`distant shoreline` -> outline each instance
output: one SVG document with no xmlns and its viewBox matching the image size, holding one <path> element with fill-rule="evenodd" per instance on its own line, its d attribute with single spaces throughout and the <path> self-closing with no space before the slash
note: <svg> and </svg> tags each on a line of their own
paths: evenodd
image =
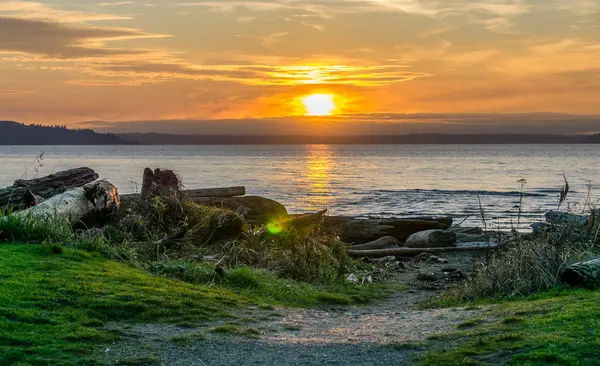
<svg viewBox="0 0 600 366">
<path fill-rule="evenodd" d="M 433 133 L 394 135 L 245 135 L 224 134 L 216 135 L 187 135 L 156 133 L 101 133 L 88 129 L 70 129 L 65 126 L 55 126 L 25 125 L 20 123 L 8 121 L 0 121 L 0 145 L 6 146 L 39 145 L 43 146 L 54 145 L 78 145 L 82 146 L 95 145 L 298 145 L 317 144 L 340 145 L 494 145 L 512 144 L 516 145 L 533 144 L 593 144 L 600 143 L 600 134 L 592 135 L 513 134 L 439 134 Z"/>
</svg>

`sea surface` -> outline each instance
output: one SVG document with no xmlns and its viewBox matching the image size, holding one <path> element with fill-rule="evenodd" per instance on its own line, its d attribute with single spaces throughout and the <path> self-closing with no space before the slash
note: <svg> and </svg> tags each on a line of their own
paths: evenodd
<svg viewBox="0 0 600 366">
<path fill-rule="evenodd" d="M 564 183 L 563 174 L 568 178 L 571 192 L 561 208 L 583 213 L 584 204 L 600 205 L 600 149 L 598 145 L 296 145 L 292 146 L 0 146 L 0 186 L 10 186 L 16 178 L 31 178 L 74 167 L 88 166 L 119 187 L 121 194 L 139 191 L 143 168 L 148 167 L 169 168 L 179 172 L 187 188 L 219 187 L 244 185 L 248 194 L 265 196 L 282 202 L 290 212 L 306 212 L 328 208 L 330 214 L 380 217 L 434 215 L 451 215 L 466 225 L 496 228 L 524 227 L 543 218 L 543 213 L 558 207 L 559 190 Z M 43 152 L 42 160 L 35 158 Z"/>
</svg>

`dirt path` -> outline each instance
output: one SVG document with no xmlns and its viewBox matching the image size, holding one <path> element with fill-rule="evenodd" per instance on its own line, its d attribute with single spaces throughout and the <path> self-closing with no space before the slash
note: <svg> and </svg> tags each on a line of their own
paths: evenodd
<svg viewBox="0 0 600 366">
<path fill-rule="evenodd" d="M 167 325 L 133 325 L 121 330 L 126 334 L 124 341 L 115 344 L 102 352 L 104 360 L 110 363 L 180 365 L 303 365 L 408 365 L 416 363 L 414 356 L 423 352 L 423 344 L 430 335 L 456 329 L 456 325 L 484 310 L 448 309 L 415 310 L 414 305 L 438 293 L 432 289 L 444 287 L 445 280 L 441 269 L 450 267 L 459 271 L 468 271 L 473 261 L 463 254 L 448 257 L 449 263 L 424 262 L 411 264 L 415 267 L 397 273 L 396 280 L 410 285 L 409 289 L 395 293 L 390 298 L 364 306 L 333 307 L 324 309 L 277 309 L 270 311 L 255 309 L 247 311 L 234 321 L 206 324 L 200 330 Z M 211 332 L 214 328 L 222 326 L 235 332 L 250 329 L 261 334 L 245 333 L 252 336 L 257 335 L 260 339 L 251 339 L 234 335 Z M 420 282 L 415 278 L 422 273 L 435 275 L 441 280 L 437 282 Z"/>
</svg>

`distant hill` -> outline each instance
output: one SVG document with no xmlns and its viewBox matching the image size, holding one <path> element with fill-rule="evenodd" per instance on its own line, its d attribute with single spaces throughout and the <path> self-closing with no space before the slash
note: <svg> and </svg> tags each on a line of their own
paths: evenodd
<svg viewBox="0 0 600 366">
<path fill-rule="evenodd" d="M 600 134 L 594 134 L 596 135 L 587 136 L 584 140 L 583 142 L 586 143 L 600 143 Z"/>
<path fill-rule="evenodd" d="M 11 121 L 0 121 L 0 145 L 96 145 L 137 144 L 134 142 L 128 142 L 113 134 L 98 133 L 88 129 L 69 129 L 64 126 L 55 126 L 27 125 Z"/>
<path fill-rule="evenodd" d="M 552 135 L 482 134 L 478 135 L 424 134 L 398 135 L 374 135 L 352 136 L 311 136 L 289 135 L 280 136 L 270 135 L 184 135 L 149 133 L 135 133 L 131 134 L 119 134 L 124 139 L 140 143 L 154 145 L 160 144 L 167 145 L 232 145 L 255 144 L 259 145 L 314 144 L 567 144 L 582 143 L 586 137 L 569 135 Z"/>
</svg>

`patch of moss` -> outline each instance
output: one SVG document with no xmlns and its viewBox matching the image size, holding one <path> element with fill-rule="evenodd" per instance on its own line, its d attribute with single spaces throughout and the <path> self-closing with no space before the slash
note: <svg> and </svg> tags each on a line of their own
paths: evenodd
<svg viewBox="0 0 600 366">
<path fill-rule="evenodd" d="M 503 301 L 498 304 L 489 306 L 487 314 L 490 320 L 485 323 L 476 318 L 464 323 L 469 325 L 454 333 L 429 338 L 443 342 L 442 347 L 448 350 L 428 352 L 421 361 L 426 365 L 457 365 L 490 363 L 495 364 L 513 363 L 518 364 L 575 364 L 590 365 L 597 364 L 600 356 L 600 291 L 578 290 L 569 291 L 561 290 L 559 295 L 555 292 L 534 295 L 536 297 L 510 301 Z"/>
</svg>

